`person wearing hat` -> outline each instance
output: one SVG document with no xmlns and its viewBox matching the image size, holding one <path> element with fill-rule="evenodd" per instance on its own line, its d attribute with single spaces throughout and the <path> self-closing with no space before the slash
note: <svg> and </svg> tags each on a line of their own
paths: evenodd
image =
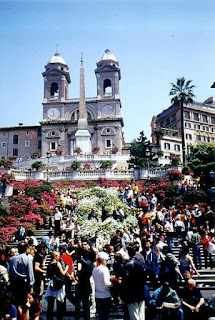
<svg viewBox="0 0 215 320">
<path fill-rule="evenodd" d="M 107 320 L 109 315 L 111 298 L 110 288 L 112 284 L 110 280 L 110 274 L 109 270 L 107 266 L 108 256 L 108 254 L 104 252 L 99 252 L 98 255 L 98 266 L 94 268 L 93 273 L 93 277 L 95 284 L 95 293 L 97 310 L 99 315 L 99 320 Z"/>
</svg>

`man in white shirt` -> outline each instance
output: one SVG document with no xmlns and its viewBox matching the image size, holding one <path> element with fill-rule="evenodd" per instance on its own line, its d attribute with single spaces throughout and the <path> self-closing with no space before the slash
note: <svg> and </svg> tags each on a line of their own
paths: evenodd
<svg viewBox="0 0 215 320">
<path fill-rule="evenodd" d="M 108 320 L 110 308 L 111 296 L 109 288 L 109 287 L 113 286 L 110 280 L 110 274 L 109 270 L 107 266 L 108 256 L 108 254 L 104 252 L 100 252 L 98 255 L 98 261 L 99 265 L 93 269 L 93 277 L 95 284 L 95 291 L 96 303 L 99 316 L 99 320 Z"/>
<path fill-rule="evenodd" d="M 54 217 L 55 233 L 57 235 L 61 234 L 60 233 L 60 227 L 61 223 L 63 216 L 62 218 L 62 214 L 59 210 L 57 206 L 54 210 L 55 210 Z"/>
</svg>

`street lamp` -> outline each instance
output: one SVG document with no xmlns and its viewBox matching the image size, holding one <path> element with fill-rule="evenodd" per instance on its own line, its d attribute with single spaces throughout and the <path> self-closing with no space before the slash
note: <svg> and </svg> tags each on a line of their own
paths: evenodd
<svg viewBox="0 0 215 320">
<path fill-rule="evenodd" d="M 149 163 L 150 151 L 148 147 L 145 149 L 145 155 L 147 159 L 147 179 L 149 179 Z"/>
<path fill-rule="evenodd" d="M 51 154 L 48 150 L 46 154 L 47 162 L 47 182 L 49 182 L 49 162 L 51 155 Z"/>
</svg>

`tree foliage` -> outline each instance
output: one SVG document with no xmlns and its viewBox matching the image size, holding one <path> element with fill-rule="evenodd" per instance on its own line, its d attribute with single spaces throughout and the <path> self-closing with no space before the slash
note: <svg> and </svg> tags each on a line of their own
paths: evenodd
<svg viewBox="0 0 215 320">
<path fill-rule="evenodd" d="M 145 135 L 143 131 L 141 131 L 139 137 L 136 139 L 131 143 L 130 154 L 131 156 L 129 162 L 129 166 L 132 167 L 140 168 L 147 167 L 148 164 L 150 166 L 148 167 L 153 167 L 157 165 L 157 161 L 153 160 L 153 157 L 156 155 L 150 151 L 150 142 Z M 147 157 L 147 149 L 148 149 L 150 153 Z"/>
<path fill-rule="evenodd" d="M 172 88 L 171 89 L 169 95 L 172 96 L 171 103 L 177 105 L 179 105 L 182 98 L 184 103 L 189 103 L 193 102 L 193 99 L 195 96 L 193 92 L 193 89 L 196 87 L 190 83 L 192 83 L 192 80 L 186 80 L 183 76 L 182 78 L 178 78 L 176 81 L 176 83 L 171 83 Z"/>
<path fill-rule="evenodd" d="M 188 166 L 193 170 L 195 176 L 200 176 L 202 172 L 206 177 L 207 177 L 210 171 L 210 170 L 214 170 L 215 166 L 215 142 L 209 142 L 211 143 L 198 144 L 192 148 L 191 152 L 187 157 Z"/>
</svg>

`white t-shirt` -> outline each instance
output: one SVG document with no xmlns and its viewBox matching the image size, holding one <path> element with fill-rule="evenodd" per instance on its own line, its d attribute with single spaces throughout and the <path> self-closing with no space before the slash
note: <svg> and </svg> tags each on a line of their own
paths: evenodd
<svg viewBox="0 0 215 320">
<path fill-rule="evenodd" d="M 109 288 L 110 286 L 111 288 L 112 284 L 110 281 L 110 274 L 109 270 L 106 266 L 100 265 L 99 266 L 94 268 L 93 271 L 93 277 L 95 284 L 95 297 L 98 298 L 102 299 L 106 298 L 110 298 L 111 296 Z"/>
<path fill-rule="evenodd" d="M 54 216 L 54 220 L 61 220 L 62 218 L 62 213 L 59 211 L 55 213 Z"/>
</svg>

